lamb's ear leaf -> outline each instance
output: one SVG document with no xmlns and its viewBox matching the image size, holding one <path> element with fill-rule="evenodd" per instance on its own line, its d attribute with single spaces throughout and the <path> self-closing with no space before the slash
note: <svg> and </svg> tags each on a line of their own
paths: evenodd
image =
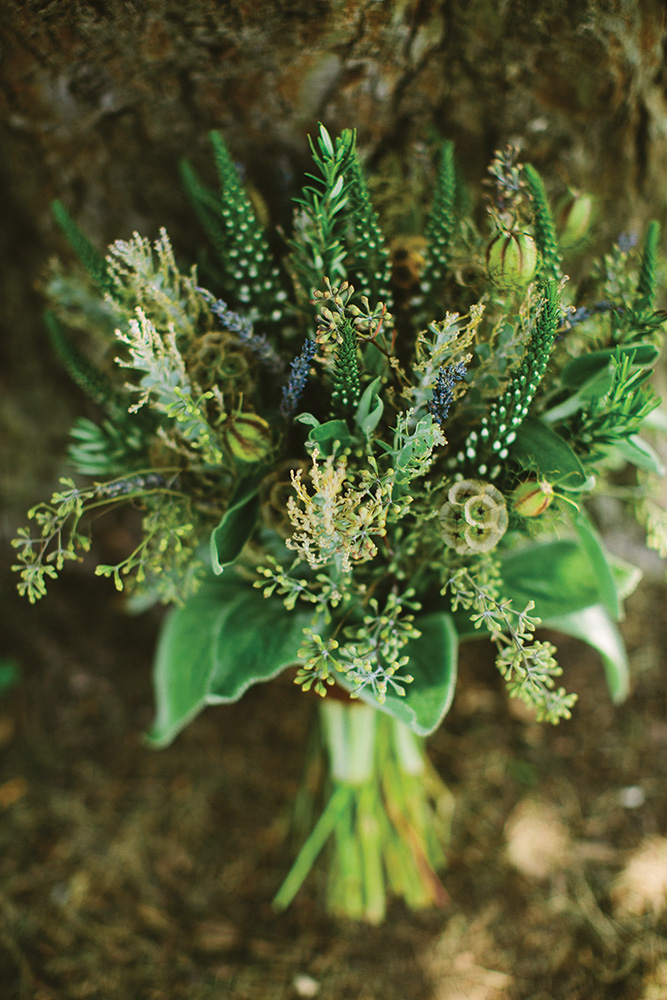
<svg viewBox="0 0 667 1000">
<path fill-rule="evenodd" d="M 158 748 L 168 745 L 205 706 L 236 701 L 254 684 L 270 680 L 295 661 L 302 638 L 302 629 L 312 621 L 311 612 L 287 611 L 280 600 L 268 598 L 231 570 L 221 578 L 210 577 L 187 602 L 170 613 L 159 638 L 154 667 L 156 717 L 147 741 Z"/>
<path fill-rule="evenodd" d="M 403 723 L 419 736 L 426 736 L 436 730 L 451 707 L 457 679 L 458 655 L 458 637 L 451 614 L 442 612 L 434 612 L 416 618 L 414 624 L 422 635 L 409 641 L 405 648 L 409 661 L 404 671 L 415 679 L 404 687 L 405 697 L 395 695 L 389 685 L 385 701 L 381 706 L 368 688 L 359 695 L 361 699 Z M 343 678 L 338 680 L 349 690 L 354 690 Z M 400 681 L 400 671 L 396 676 Z"/>
<path fill-rule="evenodd" d="M 226 618 L 232 613 L 241 595 L 238 586 L 225 578 L 203 584 L 199 590 L 181 606 L 174 609 L 169 613 L 160 633 L 154 662 L 153 675 L 156 706 L 155 720 L 147 738 L 154 747 L 167 746 L 176 736 L 206 705 L 210 678 L 215 666 L 215 648 L 217 636 Z"/>
<path fill-rule="evenodd" d="M 312 623 L 312 612 L 295 609 L 287 612 L 281 600 L 264 597 L 260 590 L 245 587 L 233 608 L 233 612 L 224 619 L 216 633 L 213 648 L 213 669 L 209 677 L 206 704 L 222 704 L 238 701 L 249 687 L 274 678 L 297 660 L 297 652 L 303 640 L 303 628 Z"/>
<path fill-rule="evenodd" d="M 533 545 L 509 554 L 502 559 L 503 597 L 512 599 L 514 608 L 520 610 L 532 599 L 535 604 L 535 614 L 545 621 L 554 617 L 580 610 L 600 602 L 600 584 L 588 553 L 578 539 L 560 539 Z M 613 556 L 605 556 L 620 602 L 635 588 L 639 574 L 635 567 Z"/>
<path fill-rule="evenodd" d="M 603 661 L 608 688 L 614 704 L 622 702 L 629 694 L 630 680 L 628 659 L 622 637 L 616 625 L 604 607 L 595 605 L 573 613 L 556 617 L 543 622 L 543 626 L 574 637 L 583 641 L 599 652 Z"/>
</svg>

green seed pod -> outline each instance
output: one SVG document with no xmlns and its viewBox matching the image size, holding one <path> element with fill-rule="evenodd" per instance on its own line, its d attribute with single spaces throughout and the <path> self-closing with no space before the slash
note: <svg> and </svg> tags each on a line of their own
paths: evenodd
<svg viewBox="0 0 667 1000">
<path fill-rule="evenodd" d="M 509 521 L 504 496 L 492 484 L 477 480 L 463 480 L 452 485 L 448 491 L 448 500 L 439 511 L 439 518 L 445 543 L 459 554 L 485 553 L 491 551 L 498 543 L 506 531 Z"/>
<path fill-rule="evenodd" d="M 571 192 L 561 207 L 558 218 L 560 232 L 559 241 L 562 248 L 567 249 L 575 247 L 582 242 L 589 233 L 595 210 L 595 203 L 592 195 Z"/>
<path fill-rule="evenodd" d="M 486 250 L 486 263 L 489 276 L 496 285 L 503 289 L 519 288 L 528 284 L 535 276 L 538 264 L 538 250 L 535 241 L 527 234 L 509 231 L 499 231 L 493 236 Z"/>
<path fill-rule="evenodd" d="M 271 433 L 269 425 L 264 419 L 253 413 L 241 413 L 231 419 L 225 430 L 225 441 L 230 452 L 239 461 L 252 463 L 261 461 L 268 453 L 271 447 Z"/>
<path fill-rule="evenodd" d="M 523 517 L 538 517 L 549 507 L 553 500 L 554 494 L 551 484 L 546 481 L 529 480 L 520 484 L 513 493 L 512 500 L 512 510 Z"/>
</svg>

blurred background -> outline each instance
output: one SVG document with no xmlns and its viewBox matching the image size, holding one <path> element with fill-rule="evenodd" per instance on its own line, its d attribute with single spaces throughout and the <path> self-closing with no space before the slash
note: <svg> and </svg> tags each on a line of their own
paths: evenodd
<svg viewBox="0 0 667 1000">
<path fill-rule="evenodd" d="M 574 721 L 549 732 L 509 709 L 483 647 L 467 650 L 455 712 L 432 742 L 433 761 L 457 795 L 447 910 L 418 917 L 396 908 L 385 927 L 359 931 L 320 916 L 316 878 L 286 915 L 277 918 L 267 905 L 286 867 L 287 805 L 298 783 L 311 706 L 285 683 L 253 691 L 233 713 L 210 709 L 167 751 L 151 752 L 140 741 L 151 717 L 150 668 L 158 615 L 127 618 L 111 585 L 75 567 L 35 609 L 15 597 L 9 542 L 31 504 L 49 495 L 61 473 L 69 424 L 89 406 L 54 359 L 42 322 L 44 274 L 50 257 L 72 258 L 49 207 L 59 197 L 99 249 L 136 231 L 152 238 L 164 224 L 180 254 L 193 258 L 200 238 L 180 186 L 177 163 L 185 155 L 212 181 L 208 131 L 219 128 L 272 221 L 284 225 L 308 160 L 307 134 L 322 120 L 333 133 L 355 125 L 371 171 L 380 166 L 409 191 L 433 136 L 453 139 L 464 174 L 477 187 L 496 148 L 516 141 L 557 198 L 570 187 L 594 194 L 599 208 L 590 251 L 609 247 L 621 232 L 641 231 L 648 217 L 667 223 L 667 29 L 664 4 L 655 0 L 440 0 L 5 0 L 0 11 L 0 319 L 0 565 L 0 988 L 3 998 L 291 998 L 414 1000 L 564 1000 L 606 998 L 657 1000 L 667 995 L 664 898 L 667 881 L 667 740 L 663 566 L 651 558 L 623 626 L 634 674 L 633 695 L 619 710 L 610 706 L 598 660 L 574 641 L 558 643 L 570 687 L 581 692 Z M 121 546 L 127 524 L 108 525 L 97 544 Z M 608 532 L 627 546 L 629 528 L 611 512 Z"/>
</svg>

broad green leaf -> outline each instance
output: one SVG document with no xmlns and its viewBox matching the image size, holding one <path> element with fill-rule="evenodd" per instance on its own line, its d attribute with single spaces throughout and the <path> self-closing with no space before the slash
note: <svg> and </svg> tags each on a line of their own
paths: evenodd
<svg viewBox="0 0 667 1000">
<path fill-rule="evenodd" d="M 170 613 L 161 632 L 154 667 L 156 717 L 148 739 L 156 747 L 166 746 L 207 705 L 232 702 L 239 699 L 251 685 L 271 679 L 296 660 L 303 626 L 310 623 L 312 615 L 302 612 L 288 612 L 279 600 L 267 599 L 245 581 L 230 573 L 219 579 L 211 579 L 183 606 Z"/>
<path fill-rule="evenodd" d="M 581 610 L 586 607 L 599 603 L 599 588 L 591 563 L 581 544 L 573 539 L 567 539 L 535 544 L 508 555 L 502 560 L 503 596 L 512 599 L 514 608 L 523 608 L 529 600 L 535 601 L 535 614 L 544 620 Z M 619 596 L 624 594 L 635 569 L 622 561 L 613 558 L 609 560 Z"/>
<path fill-rule="evenodd" d="M 210 552 L 212 568 L 216 574 L 220 574 L 237 559 L 255 527 L 259 508 L 259 501 L 257 496 L 258 484 L 256 480 L 245 480 L 240 483 L 232 497 L 229 505 L 219 524 L 213 531 L 210 538 Z"/>
<path fill-rule="evenodd" d="M 520 461 L 527 470 L 535 470 L 539 476 L 565 489 L 580 489 L 587 481 L 586 473 L 577 455 L 562 437 L 539 419 L 528 417 L 523 422 L 517 433 L 517 438 L 512 447 L 512 455 Z"/>
<path fill-rule="evenodd" d="M 308 440 L 316 444 L 320 453 L 326 456 L 333 455 L 335 448 L 337 442 L 343 449 L 347 447 L 353 442 L 346 421 L 339 419 L 332 419 L 312 429 L 309 434 Z"/>
<path fill-rule="evenodd" d="M 652 367 L 659 355 L 659 349 L 654 344 L 635 344 L 593 351 L 572 360 L 563 367 L 560 378 L 563 385 L 576 388 L 582 385 L 592 377 L 605 369 L 619 351 L 621 355 L 633 355 L 633 365 L 639 367 Z"/>
<path fill-rule="evenodd" d="M 584 512 L 579 512 L 574 519 L 574 525 L 583 549 L 588 557 L 597 587 L 600 602 L 617 622 L 621 616 L 621 607 L 614 578 L 599 534 Z"/>
<path fill-rule="evenodd" d="M 403 723 L 418 735 L 425 736 L 435 731 L 450 708 L 453 699 L 457 678 L 458 656 L 458 637 L 451 615 L 439 611 L 416 618 L 415 625 L 421 632 L 421 637 L 410 640 L 406 647 L 406 654 L 411 658 L 404 671 L 414 677 L 413 682 L 405 686 L 406 696 L 402 697 L 392 694 L 389 686 L 385 703 L 379 706 L 371 691 L 363 691 L 360 698 Z M 339 678 L 344 687 L 351 688 Z"/>
<path fill-rule="evenodd" d="M 627 697 L 629 690 L 629 664 L 623 640 L 617 627 L 603 607 L 597 605 L 566 615 L 555 617 L 544 622 L 544 626 L 582 640 L 599 652 L 603 660 L 608 688 L 614 703 L 620 703 Z"/>
<path fill-rule="evenodd" d="M 279 599 L 265 598 L 259 590 L 245 587 L 232 612 L 215 633 L 213 654 L 214 666 L 210 676 L 206 700 L 208 704 L 222 704 L 238 700 L 251 685 L 272 679 L 297 660 L 297 653 L 303 638 L 303 628 L 312 622 L 312 612 L 299 610 L 288 611 Z"/>
<path fill-rule="evenodd" d="M 634 435 L 626 439 L 619 440 L 616 446 L 617 452 L 628 462 L 639 468 L 645 469 L 664 476 L 665 467 L 660 457 L 654 449 L 638 435 Z"/>
<path fill-rule="evenodd" d="M 226 576 L 224 581 L 207 582 L 182 606 L 171 610 L 162 628 L 158 642 L 153 673 L 156 704 L 156 716 L 148 739 L 155 746 L 162 747 L 171 742 L 176 736 L 206 704 L 210 678 L 215 666 L 214 654 L 216 637 L 225 620 L 233 611 L 241 596 L 238 583 L 228 582 Z"/>
</svg>

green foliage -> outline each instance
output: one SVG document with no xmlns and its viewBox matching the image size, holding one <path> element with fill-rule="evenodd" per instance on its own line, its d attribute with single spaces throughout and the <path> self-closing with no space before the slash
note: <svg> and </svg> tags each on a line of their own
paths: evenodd
<svg viewBox="0 0 667 1000">
<path fill-rule="evenodd" d="M 180 167 L 187 194 L 217 253 L 216 293 L 201 288 L 196 270 L 179 265 L 165 230 L 152 242 L 136 234 L 99 255 L 59 204 L 53 209 L 89 277 L 55 277 L 48 286 L 55 302 L 46 322 L 61 360 L 103 413 L 74 425 L 69 455 L 78 472 L 102 481 L 79 487 L 72 482 L 30 513 L 37 538 L 23 528 L 15 542 L 21 591 L 35 601 L 66 563 L 89 551 L 91 518 L 107 506 L 130 502 L 141 514 L 141 532 L 131 553 L 116 566 L 96 567 L 119 588 L 183 605 L 168 622 L 158 658 L 158 743 L 167 742 L 202 705 L 238 697 L 247 686 L 295 663 L 297 683 L 324 696 L 334 682 L 421 734 L 432 731 L 450 705 L 455 683 L 457 635 L 490 634 L 508 690 L 553 723 L 568 716 L 575 699 L 556 683 L 560 673 L 551 644 L 534 639 L 538 618 L 580 631 L 588 613 L 605 616 L 599 646 L 618 695 L 626 688 L 614 625 L 632 574 L 609 556 L 586 508 L 589 493 L 607 488 L 612 462 L 656 474 L 661 461 L 639 432 L 657 404 L 646 384 L 658 356 L 663 316 L 657 312 L 659 226 L 650 224 L 640 255 L 622 239 L 577 289 L 566 281 L 544 182 L 514 147 L 496 152 L 490 170 L 489 225 L 484 233 L 466 196 L 451 141 L 441 144 L 424 234 L 405 232 L 406 220 L 422 217 L 417 207 L 388 212 L 402 226 L 387 237 L 408 240 L 406 283 L 391 272 L 388 241 L 372 203 L 352 129 L 333 138 L 322 124 L 311 146 L 314 167 L 297 198 L 283 271 L 222 135 L 211 137 L 220 190 L 208 191 L 187 162 Z M 655 544 L 662 546 L 661 514 L 649 497 L 639 511 Z M 82 329 L 95 335 L 97 366 L 76 346 Z M 275 633 L 273 652 L 264 662 L 257 637 Z M 447 593 L 454 617 L 442 611 L 438 590 Z M 532 280 L 536 244 L 540 256 L 536 280 Z"/>
<path fill-rule="evenodd" d="M 114 390 L 112 384 L 78 349 L 70 337 L 65 331 L 55 315 L 51 310 L 45 310 L 44 315 L 44 320 L 51 343 L 57 355 L 70 377 L 86 394 L 93 401 L 100 405 L 110 402 L 114 396 Z"/>
<path fill-rule="evenodd" d="M 62 230 L 75 253 L 91 278 L 101 291 L 109 289 L 109 281 L 106 264 L 104 257 L 100 254 L 87 237 L 76 224 L 63 204 L 58 200 L 54 200 L 51 206 L 54 217 Z"/>
<path fill-rule="evenodd" d="M 320 124 L 317 146 L 309 139 L 313 161 L 320 175 L 308 175 L 310 183 L 304 187 L 301 196 L 294 200 L 299 209 L 294 220 L 294 236 L 289 242 L 290 252 L 289 265 L 294 274 L 304 300 L 309 302 L 325 275 L 335 285 L 347 277 L 345 240 L 346 218 L 344 210 L 348 202 L 348 188 L 346 172 L 354 149 L 356 138 L 354 132 L 346 131 L 334 142 L 325 127 Z"/>
<path fill-rule="evenodd" d="M 298 610 L 287 616 L 281 602 L 267 601 L 236 577 L 226 575 L 217 581 L 207 580 L 183 606 L 172 611 L 161 634 L 156 657 L 155 676 L 156 717 L 149 738 L 154 746 L 166 746 L 206 705 L 229 703 L 238 700 L 251 685 L 272 679 L 294 660 L 299 638 L 309 616 Z"/>
<path fill-rule="evenodd" d="M 238 173 L 222 135 L 214 130 L 211 134 L 215 162 L 220 182 L 219 209 L 221 223 L 215 245 L 223 271 L 223 287 L 236 303 L 246 306 L 252 319 L 261 319 L 276 323 L 283 318 L 282 302 L 286 297 L 278 269 L 274 264 L 267 239 L 241 182 Z"/>
<path fill-rule="evenodd" d="M 544 282 L 559 282 L 562 277 L 562 270 L 561 261 L 554 221 L 543 181 L 535 168 L 528 163 L 524 168 L 524 176 L 531 200 L 534 219 L 534 230 L 535 238 L 541 257 L 541 271 Z"/>
<path fill-rule="evenodd" d="M 378 216 L 373 207 L 359 159 L 355 142 L 350 149 L 345 174 L 348 185 L 347 190 L 348 202 L 345 208 L 352 230 L 352 245 L 349 252 L 349 270 L 354 273 L 360 295 L 369 299 L 384 301 L 391 309 L 391 270 L 388 250 L 380 225 Z"/>
<path fill-rule="evenodd" d="M 635 313 L 652 312 L 654 307 L 657 279 L 657 262 L 660 233 L 660 224 L 654 220 L 649 223 L 646 233 L 637 285 L 636 296 L 633 304 Z"/>
<path fill-rule="evenodd" d="M 425 231 L 426 246 L 425 257 L 425 264 L 421 279 L 420 289 L 424 299 L 426 312 L 436 308 L 441 296 L 441 291 L 451 260 L 458 219 L 458 192 L 453 142 L 446 141 L 441 145 L 434 194 Z"/>
</svg>

